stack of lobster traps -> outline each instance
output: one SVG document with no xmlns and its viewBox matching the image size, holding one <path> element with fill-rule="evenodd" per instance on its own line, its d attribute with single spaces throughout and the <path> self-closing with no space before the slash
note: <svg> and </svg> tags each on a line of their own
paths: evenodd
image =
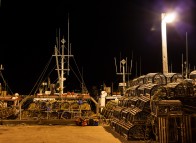
<svg viewBox="0 0 196 143">
<path fill-rule="evenodd" d="M 112 117 L 114 109 L 117 105 L 118 104 L 114 101 L 112 100 L 107 103 L 105 108 L 103 108 L 102 113 L 101 111 L 102 115 L 105 115 L 103 116 L 107 119 L 110 119 Z"/>
<path fill-rule="evenodd" d="M 29 96 L 20 97 L 12 96 L 0 97 L 0 114 L 1 124 L 18 124 L 22 123 L 29 124 L 55 124 L 62 125 L 71 124 L 75 124 L 75 121 L 79 118 L 87 120 L 89 119 L 93 119 L 93 120 L 97 126 L 98 122 L 97 119 L 99 118 L 98 105 L 98 104 L 91 96 L 86 94 L 85 96 L 76 96 L 72 97 L 64 96 L 60 97 L 59 95 L 47 95 L 37 96 L 39 95 Z M 96 109 L 91 108 L 94 104 L 96 108 Z"/>
<path fill-rule="evenodd" d="M 110 121 L 110 126 L 118 133 L 123 136 L 128 140 L 151 140 L 156 141 L 162 143 L 177 142 L 186 143 L 196 142 L 196 138 L 193 136 L 196 132 L 196 100 L 194 84 L 188 80 L 184 80 L 180 74 L 174 73 L 169 73 L 165 75 L 158 73 L 150 73 L 146 75 L 133 80 L 130 87 L 127 87 L 126 94 L 118 101 L 118 105 L 112 108 L 111 117 L 108 117 Z M 107 104 L 104 110 L 109 111 L 111 108 L 107 108 Z M 103 112 L 102 112 L 103 116 L 107 115 Z"/>
<path fill-rule="evenodd" d="M 21 100 L 20 96 L 19 98 L 18 95 L 0 95 L 0 118 L 1 120 L 6 119 L 13 119 L 17 118 L 18 110 L 19 112 L 18 107 L 19 103 Z"/>
<path fill-rule="evenodd" d="M 90 116 L 91 113 L 92 115 L 92 111 L 90 103 L 89 104 L 88 100 L 76 99 L 64 99 L 62 100 L 54 98 L 33 98 L 33 101 L 32 101 L 28 104 L 26 108 L 23 108 L 21 115 L 21 118 L 26 120 L 37 119 L 74 119 L 78 117 Z M 29 102 L 29 100 L 27 100 L 24 104 Z"/>
</svg>

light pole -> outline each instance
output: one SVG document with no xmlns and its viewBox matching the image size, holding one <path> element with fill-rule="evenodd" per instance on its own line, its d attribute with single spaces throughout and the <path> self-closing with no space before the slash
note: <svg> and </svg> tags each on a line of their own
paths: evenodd
<svg viewBox="0 0 196 143">
<path fill-rule="evenodd" d="M 161 22 L 162 38 L 162 58 L 163 70 L 163 74 L 169 73 L 168 72 L 168 64 L 167 49 L 167 38 L 166 34 L 167 36 L 166 29 L 166 23 L 168 23 L 172 22 L 175 18 L 175 13 L 162 13 L 161 18 Z"/>
</svg>

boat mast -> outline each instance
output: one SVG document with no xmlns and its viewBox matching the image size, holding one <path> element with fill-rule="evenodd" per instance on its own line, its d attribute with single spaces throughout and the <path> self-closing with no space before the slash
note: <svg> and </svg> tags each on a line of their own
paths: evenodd
<svg viewBox="0 0 196 143">
<path fill-rule="evenodd" d="M 58 76 L 58 79 L 60 79 L 60 73 L 59 70 L 60 72 L 59 67 L 58 56 L 58 52 L 57 47 L 59 46 L 55 46 L 55 51 L 56 63 Z"/>
<path fill-rule="evenodd" d="M 115 62 L 116 70 L 116 74 L 118 75 L 122 75 L 123 77 L 123 82 L 118 84 L 120 85 L 118 86 L 122 86 L 123 90 L 123 95 L 125 95 L 126 89 L 125 89 L 127 85 L 126 84 L 126 77 L 124 76 L 128 75 L 131 75 L 131 70 L 129 74 L 129 72 L 127 72 L 127 65 L 124 64 L 127 64 L 127 57 L 125 61 L 125 59 L 122 59 L 120 62 L 120 72 L 117 72 L 116 59 L 117 58 L 114 58 Z M 121 73 L 121 67 L 123 71 Z"/>
<path fill-rule="evenodd" d="M 69 13 L 68 15 L 68 40 L 67 55 L 64 54 L 65 45 L 65 41 L 66 42 L 64 38 L 61 40 L 62 44 L 62 48 L 61 59 L 61 71 L 60 86 L 60 97 L 63 93 L 64 85 L 64 80 L 66 80 L 66 78 L 64 76 L 64 72 L 65 70 L 67 71 L 67 75 L 69 75 L 70 68 L 68 67 L 70 67 L 69 60 L 70 57 L 73 57 L 73 55 L 71 55 L 71 51 L 70 44 L 69 39 L 70 41 L 69 36 Z M 67 57 L 67 69 L 65 69 L 64 70 L 65 57 Z"/>
<path fill-rule="evenodd" d="M 64 75 L 64 59 L 65 55 L 64 57 L 64 52 L 65 44 L 64 46 L 65 42 L 65 39 L 64 38 L 61 40 L 62 44 L 61 58 L 61 72 L 60 85 L 60 97 L 63 93 L 64 85 L 64 78 L 65 80 Z"/>
<path fill-rule="evenodd" d="M 62 45 L 60 46 L 60 31 L 59 29 L 59 49 L 57 49 L 58 47 L 55 46 L 55 55 L 54 55 L 56 58 L 57 71 L 58 75 L 59 83 L 60 84 L 59 91 L 60 97 L 64 92 L 63 93 L 64 85 L 64 80 L 66 80 L 66 78 L 64 76 L 64 71 L 67 71 L 67 75 L 69 75 L 69 70 L 70 72 L 69 66 L 70 66 L 69 62 L 69 58 L 74 56 L 72 55 L 71 54 L 71 49 L 69 41 L 69 15 L 68 17 L 68 40 L 67 51 L 67 55 L 65 55 L 65 47 L 66 49 L 65 45 L 66 41 L 63 36 L 63 39 L 61 41 Z M 64 63 L 65 65 L 65 60 L 67 60 L 67 67 L 65 70 Z M 60 60 L 60 64 L 59 65 L 58 60 Z M 61 67 L 58 66 L 60 65 Z M 60 48 L 61 47 L 61 50 Z"/>
</svg>

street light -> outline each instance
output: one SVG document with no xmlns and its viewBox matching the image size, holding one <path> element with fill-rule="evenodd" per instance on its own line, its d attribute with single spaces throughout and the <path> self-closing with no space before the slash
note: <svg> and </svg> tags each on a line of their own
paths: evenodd
<svg viewBox="0 0 196 143">
<path fill-rule="evenodd" d="M 161 18 L 162 18 L 161 21 L 162 37 L 162 56 L 163 70 L 163 74 L 169 73 L 168 72 L 168 64 L 167 49 L 167 45 L 166 30 L 166 23 L 170 23 L 173 22 L 174 18 L 175 20 L 176 14 L 174 13 L 162 13 Z"/>
</svg>

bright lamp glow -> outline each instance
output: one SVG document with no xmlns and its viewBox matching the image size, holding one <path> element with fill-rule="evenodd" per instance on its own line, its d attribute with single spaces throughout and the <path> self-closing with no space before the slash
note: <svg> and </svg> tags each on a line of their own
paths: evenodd
<svg viewBox="0 0 196 143">
<path fill-rule="evenodd" d="M 169 23 L 173 22 L 176 17 L 176 13 L 165 13 L 164 21 L 167 23 Z"/>
<path fill-rule="evenodd" d="M 163 70 L 163 74 L 167 74 L 168 72 L 168 65 L 167 50 L 167 40 L 166 27 L 167 23 L 172 22 L 173 22 L 176 17 L 176 14 L 174 13 L 162 13 L 161 16 L 162 20 L 161 18 L 162 21 L 161 22 L 162 38 L 162 56 Z"/>
</svg>

